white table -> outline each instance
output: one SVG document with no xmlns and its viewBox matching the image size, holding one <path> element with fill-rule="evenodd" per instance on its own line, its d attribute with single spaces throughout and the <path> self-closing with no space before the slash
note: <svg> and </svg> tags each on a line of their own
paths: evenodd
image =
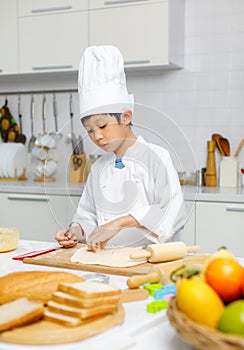
<svg viewBox="0 0 244 350">
<path fill-rule="evenodd" d="M 134 350 L 189 350 L 193 348 L 181 340 L 178 336 L 173 328 L 169 324 L 165 310 L 154 314 L 147 313 L 146 309 L 146 305 L 154 299 L 153 299 L 127 303 L 123 304 L 125 311 L 125 318 L 124 323 L 89 339 L 79 342 L 61 345 L 35 346 L 19 345 L 0 343 L 0 350 L 19 350 L 23 349 L 28 350 L 40 350 L 44 349 L 57 350 L 104 350 L 102 349 L 123 350 L 127 349 Z M 19 242 L 18 248 L 14 251 L 6 253 L 0 253 L 0 276 L 16 271 L 41 270 L 55 270 L 60 271 L 60 269 L 38 265 L 26 264 L 20 261 L 12 260 L 12 257 L 29 251 L 38 250 L 56 247 L 57 243 L 46 242 L 28 241 L 23 240 Z M 127 277 L 110 275 L 110 284 L 123 289 L 127 287 L 126 283 Z M 71 272 L 81 276 L 88 273 L 86 271 L 63 269 L 65 271 Z"/>
</svg>

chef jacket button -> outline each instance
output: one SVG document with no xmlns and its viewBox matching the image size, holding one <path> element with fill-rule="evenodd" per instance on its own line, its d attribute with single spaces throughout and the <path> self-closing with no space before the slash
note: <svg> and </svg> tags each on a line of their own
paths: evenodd
<svg viewBox="0 0 244 350">
<path fill-rule="evenodd" d="M 108 221 L 109 220 L 106 216 L 104 219 L 104 221 Z"/>
<path fill-rule="evenodd" d="M 138 178 L 135 179 L 137 184 L 138 183 L 140 182 L 140 179 Z"/>
</svg>

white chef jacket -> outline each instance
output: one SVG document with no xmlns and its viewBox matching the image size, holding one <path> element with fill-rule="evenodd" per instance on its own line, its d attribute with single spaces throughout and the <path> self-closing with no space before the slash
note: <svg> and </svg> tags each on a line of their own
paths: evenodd
<svg viewBox="0 0 244 350">
<path fill-rule="evenodd" d="M 134 144 L 128 148 L 122 160 L 125 167 L 121 169 L 115 168 L 115 155 L 111 152 L 107 153 L 98 159 L 93 165 L 83 192 L 78 205 L 77 211 L 73 218 L 73 222 L 79 222 L 85 233 L 87 238 L 96 227 L 122 216 L 130 214 L 143 226 L 139 228 L 127 228 L 122 230 L 109 241 L 108 245 L 125 246 L 147 245 L 153 242 L 156 243 L 164 242 L 172 239 L 175 234 L 181 230 L 185 222 L 185 210 L 182 192 L 177 173 L 173 165 L 168 151 L 161 147 L 147 142 L 140 136 L 139 136 Z"/>
</svg>

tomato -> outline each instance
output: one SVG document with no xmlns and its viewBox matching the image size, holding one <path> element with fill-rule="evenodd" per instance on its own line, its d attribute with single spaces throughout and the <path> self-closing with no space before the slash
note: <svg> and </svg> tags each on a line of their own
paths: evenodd
<svg viewBox="0 0 244 350">
<path fill-rule="evenodd" d="M 237 300 L 227 305 L 224 311 L 219 320 L 218 325 L 218 330 L 227 333 L 244 336 L 244 300 Z"/>
<path fill-rule="evenodd" d="M 205 325 L 212 328 L 216 328 L 219 319 L 224 309 L 224 305 L 222 301 L 218 295 L 208 284 L 203 281 L 199 279 L 192 278 L 188 279 L 177 280 L 177 286 L 176 299 L 178 308 L 190 318 L 194 321 L 200 324 Z"/>
<path fill-rule="evenodd" d="M 232 259 L 226 258 L 216 258 L 210 262 L 206 269 L 205 279 L 208 284 L 216 291 L 223 301 L 227 303 L 233 301 L 237 299 L 241 296 L 242 292 L 242 285 L 244 277 L 244 268 L 236 261 Z"/>
</svg>

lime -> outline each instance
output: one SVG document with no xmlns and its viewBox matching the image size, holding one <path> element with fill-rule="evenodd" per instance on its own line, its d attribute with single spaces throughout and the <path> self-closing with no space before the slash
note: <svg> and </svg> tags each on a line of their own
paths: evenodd
<svg viewBox="0 0 244 350">
<path fill-rule="evenodd" d="M 241 336 L 244 336 L 244 300 L 236 300 L 226 306 L 219 320 L 217 329 L 223 332 L 228 333 L 229 333 Z"/>
</svg>

